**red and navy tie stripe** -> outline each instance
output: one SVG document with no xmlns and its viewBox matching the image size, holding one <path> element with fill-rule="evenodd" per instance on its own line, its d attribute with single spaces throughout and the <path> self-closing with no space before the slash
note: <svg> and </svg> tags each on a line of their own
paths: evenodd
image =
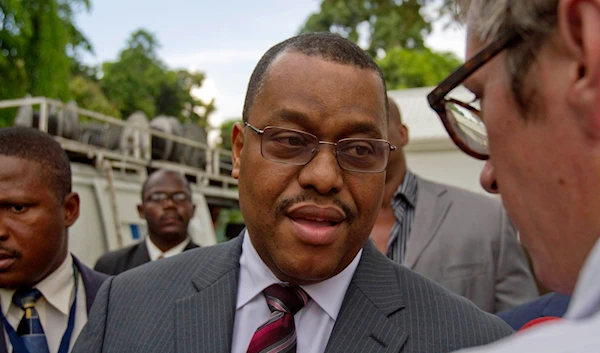
<svg viewBox="0 0 600 353">
<path fill-rule="evenodd" d="M 271 313 L 267 321 L 257 329 L 251 340 L 247 353 L 284 353 L 296 352 L 296 334 L 295 329 L 294 316 L 309 301 L 309 296 L 299 287 L 282 283 L 278 283 L 270 286 L 263 291 L 266 300 Z"/>
</svg>

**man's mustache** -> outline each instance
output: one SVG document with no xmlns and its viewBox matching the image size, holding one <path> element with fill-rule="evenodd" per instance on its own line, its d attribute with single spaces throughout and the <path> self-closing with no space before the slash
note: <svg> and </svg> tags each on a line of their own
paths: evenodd
<svg viewBox="0 0 600 353">
<path fill-rule="evenodd" d="M 279 202 L 276 206 L 276 215 L 280 216 L 285 214 L 288 209 L 295 204 L 312 200 L 317 204 L 321 204 L 324 199 L 334 204 L 338 207 L 344 212 L 346 217 L 345 221 L 349 226 L 353 223 L 356 218 L 356 213 L 353 208 L 349 206 L 338 198 L 333 197 L 311 196 L 309 192 L 304 192 L 297 196 L 290 198 L 285 199 Z M 322 202 L 317 202 L 320 200 Z"/>
<path fill-rule="evenodd" d="M 10 257 L 18 258 L 22 257 L 22 253 L 20 251 L 13 249 L 7 248 L 3 246 L 0 246 L 0 259 L 5 258 L 12 258 Z"/>
</svg>

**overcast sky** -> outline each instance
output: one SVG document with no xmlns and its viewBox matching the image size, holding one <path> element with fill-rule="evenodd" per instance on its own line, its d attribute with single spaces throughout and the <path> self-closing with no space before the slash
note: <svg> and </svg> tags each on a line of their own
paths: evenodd
<svg viewBox="0 0 600 353">
<path fill-rule="evenodd" d="M 216 111 L 210 118 L 211 125 L 217 127 L 225 120 L 240 117 L 246 88 L 251 72 L 263 53 L 275 44 L 296 34 L 311 13 L 318 11 L 320 0 L 236 0 L 232 1 L 148 0 L 93 0 L 91 12 L 78 15 L 76 20 L 79 27 L 91 42 L 96 56 L 85 56 L 85 62 L 92 64 L 115 60 L 130 34 L 137 29 L 143 28 L 153 33 L 162 45 L 158 55 L 171 68 L 195 69 L 205 73 L 206 79 L 199 95 L 203 98 L 215 97 Z M 455 52 L 459 57 L 464 58 L 464 32 L 458 28 L 446 29 L 440 24 L 434 24 L 434 34 L 427 39 L 427 44 L 434 49 Z"/>
</svg>

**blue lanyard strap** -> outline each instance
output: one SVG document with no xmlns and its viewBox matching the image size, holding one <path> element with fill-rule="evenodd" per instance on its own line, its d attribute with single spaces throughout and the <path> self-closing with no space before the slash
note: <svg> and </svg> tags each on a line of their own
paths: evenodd
<svg viewBox="0 0 600 353">
<path fill-rule="evenodd" d="M 59 348 L 58 353 L 68 353 L 69 346 L 74 329 L 75 318 L 76 314 L 76 309 L 78 286 L 78 271 L 76 265 L 73 263 L 74 287 L 74 299 L 72 304 L 70 310 L 67 328 L 62 338 Z M 29 353 L 21 338 L 10 324 L 0 309 L 0 314 L 5 328 L 13 348 L 13 353 Z"/>
</svg>

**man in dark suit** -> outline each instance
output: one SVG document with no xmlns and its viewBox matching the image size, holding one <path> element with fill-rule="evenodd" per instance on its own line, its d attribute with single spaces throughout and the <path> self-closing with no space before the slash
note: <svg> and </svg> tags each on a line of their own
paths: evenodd
<svg viewBox="0 0 600 353">
<path fill-rule="evenodd" d="M 371 57 L 351 42 L 331 33 L 312 33 L 294 37 L 274 46 L 260 60 L 250 79 L 241 123 L 235 124 L 232 135 L 233 176 L 239 180 L 240 205 L 247 228 L 240 236 L 226 243 L 190 251 L 173 258 L 143 266 L 116 277 L 103 286 L 87 327 L 75 347 L 76 353 L 181 352 L 388 352 L 439 353 L 488 342 L 510 334 L 512 330 L 498 318 L 482 311 L 467 300 L 391 261 L 377 251 L 369 237 L 382 201 L 386 165 L 393 148 L 387 140 L 387 97 L 382 73 Z"/>
<path fill-rule="evenodd" d="M 518 330 L 530 321 L 540 318 L 549 317 L 555 317 L 562 318 L 566 312 L 572 295 L 563 294 L 555 292 L 551 292 L 535 300 L 501 312 L 496 315 L 501 318 L 513 328 L 513 329 Z"/>
<path fill-rule="evenodd" d="M 0 245 L 0 290 L 1 316 L 0 353 L 13 352 L 33 352 L 32 345 L 37 346 L 35 352 L 66 352 L 72 346 L 87 320 L 87 316 L 101 284 L 108 276 L 92 271 L 68 252 L 68 229 L 79 217 L 79 196 L 72 191 L 70 163 L 66 154 L 58 143 L 49 135 L 34 129 L 20 127 L 0 129 Z"/>
<path fill-rule="evenodd" d="M 390 118 L 388 126 L 388 139 L 397 147 L 388 164 L 383 204 L 371 236 L 378 248 L 391 259 L 440 284 L 452 291 L 471 300 L 480 308 L 488 312 L 495 313 L 535 299 L 539 294 L 524 253 L 518 240 L 516 230 L 499 200 L 454 187 L 426 180 L 408 170 L 403 148 L 408 142 L 408 129 L 402 122 L 400 110 L 393 100 L 389 98 Z"/>
<path fill-rule="evenodd" d="M 188 234 L 188 225 L 195 212 L 195 206 L 192 202 L 192 194 L 190 185 L 186 178 L 177 172 L 165 170 L 157 170 L 149 176 L 142 187 L 142 202 L 138 207 L 138 214 L 147 221 L 148 235 L 144 240 L 134 245 L 110 252 L 102 256 L 95 265 L 94 270 L 111 275 L 116 275 L 133 268 L 149 262 L 179 254 L 184 251 L 198 247 L 198 245 L 192 242 Z"/>
</svg>

